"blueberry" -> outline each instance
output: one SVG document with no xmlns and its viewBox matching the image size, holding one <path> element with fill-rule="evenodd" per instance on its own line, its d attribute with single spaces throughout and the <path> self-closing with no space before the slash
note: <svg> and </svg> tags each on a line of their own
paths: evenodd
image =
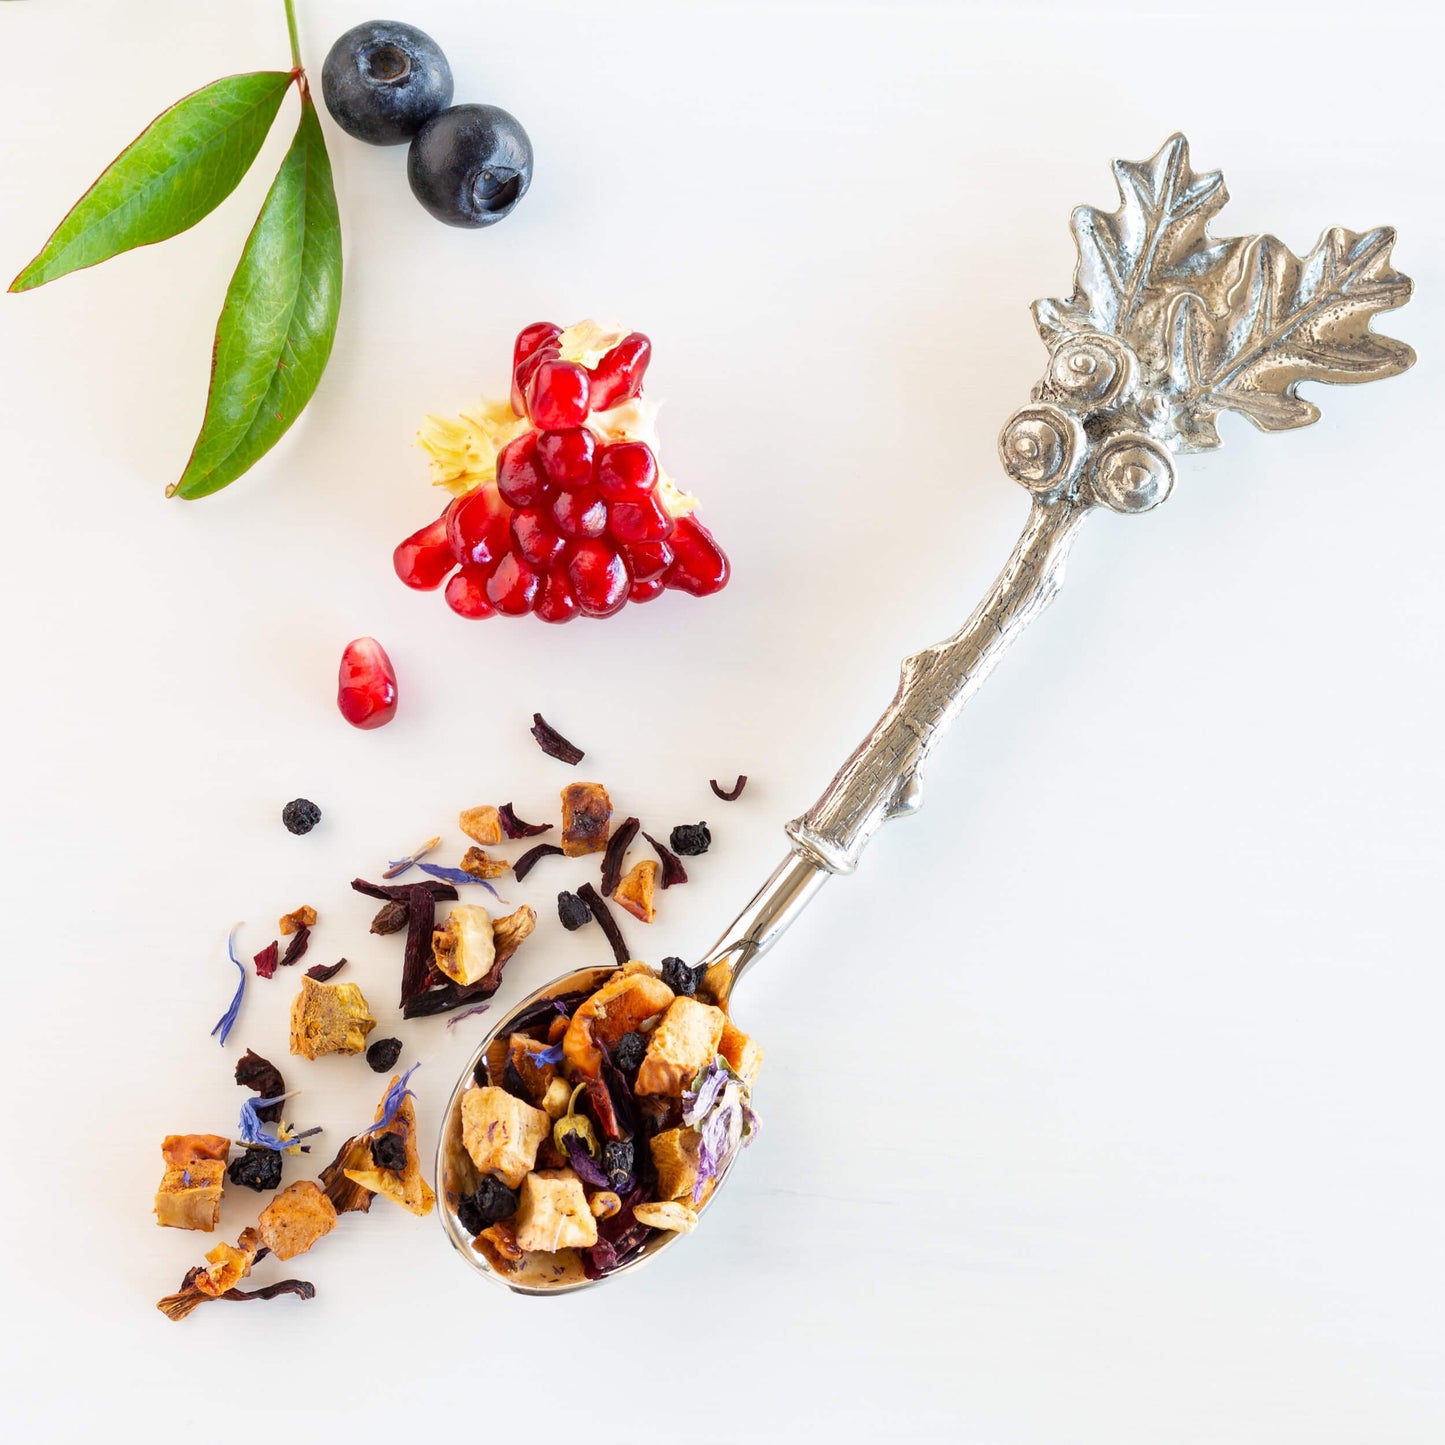
<svg viewBox="0 0 1445 1445">
<path fill-rule="evenodd" d="M 450 225 L 474 228 L 489 226 L 508 215 L 528 189 L 532 177 L 533 155 L 531 144 L 520 123 L 506 111 L 491 105 L 460 105 L 444 110 L 427 121 L 412 142 L 408 158 L 408 176 L 414 195 L 433 216 Z"/>
<path fill-rule="evenodd" d="M 372 21 L 350 29 L 333 44 L 322 69 L 322 88 L 326 105 L 336 124 L 353 137 L 376 146 L 407 143 L 427 121 L 450 103 L 454 89 L 450 67 L 440 47 L 423 31 L 398 22 Z"/>
</svg>

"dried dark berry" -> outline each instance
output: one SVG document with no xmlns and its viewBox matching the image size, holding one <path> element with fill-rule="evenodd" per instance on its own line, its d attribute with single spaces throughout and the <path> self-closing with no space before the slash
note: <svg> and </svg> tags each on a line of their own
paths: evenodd
<svg viewBox="0 0 1445 1445">
<path fill-rule="evenodd" d="M 662 981 L 678 995 L 691 996 L 695 994 L 700 974 L 678 957 L 668 957 L 663 960 L 660 972 Z"/>
<path fill-rule="evenodd" d="M 557 901 L 559 918 L 564 928 L 570 932 L 580 928 L 590 921 L 592 914 L 586 903 L 575 894 L 565 890 L 559 892 Z"/>
<path fill-rule="evenodd" d="M 270 1149 L 248 1149 L 228 1166 L 227 1175 L 232 1184 L 259 1192 L 278 1188 L 282 1180 L 283 1168 L 281 1152 Z"/>
<path fill-rule="evenodd" d="M 462 1225 L 470 1234 L 477 1234 L 490 1225 L 511 1217 L 518 1208 L 518 1194 L 495 1175 L 486 1175 L 473 1194 L 463 1196 L 458 1203 L 457 1214 Z"/>
<path fill-rule="evenodd" d="M 602 1148 L 601 1167 L 614 1185 L 623 1183 L 633 1173 L 635 1162 L 635 1148 L 633 1140 L 625 1139 L 605 1143 Z"/>
<path fill-rule="evenodd" d="M 377 1168 L 394 1172 L 401 1172 L 406 1168 L 407 1160 L 405 1141 L 398 1132 L 386 1132 L 373 1137 L 371 1144 L 372 1159 Z"/>
<path fill-rule="evenodd" d="M 409 919 L 409 903 L 400 900 L 386 902 L 371 921 L 370 930 L 372 934 L 384 936 L 400 931 L 406 927 Z"/>
<path fill-rule="evenodd" d="M 710 831 L 705 821 L 695 824 L 684 824 L 673 828 L 670 835 L 670 845 L 675 853 L 685 856 L 697 856 L 707 852 L 711 843 Z"/>
<path fill-rule="evenodd" d="M 369 1068 L 378 1073 L 387 1072 L 393 1068 L 401 1054 L 404 1045 L 399 1038 L 387 1037 L 372 1043 L 367 1050 L 366 1057 Z"/>
<path fill-rule="evenodd" d="M 282 811 L 282 821 L 289 832 L 296 835 L 303 835 L 310 832 L 321 819 L 321 811 L 318 806 L 309 800 L 299 797 L 286 804 Z"/>
<path fill-rule="evenodd" d="M 621 1037 L 614 1051 L 614 1059 L 617 1067 L 625 1073 L 633 1073 L 640 1067 L 647 1049 L 647 1039 L 639 1032 L 628 1032 Z"/>
</svg>

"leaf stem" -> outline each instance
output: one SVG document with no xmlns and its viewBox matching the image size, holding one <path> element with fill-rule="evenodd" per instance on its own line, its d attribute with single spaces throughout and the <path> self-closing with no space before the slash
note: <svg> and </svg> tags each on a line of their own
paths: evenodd
<svg viewBox="0 0 1445 1445">
<path fill-rule="evenodd" d="M 298 71 L 303 70 L 300 50 L 297 25 L 294 6 L 294 0 L 284 0 L 285 9 L 293 67 Z"/>
</svg>

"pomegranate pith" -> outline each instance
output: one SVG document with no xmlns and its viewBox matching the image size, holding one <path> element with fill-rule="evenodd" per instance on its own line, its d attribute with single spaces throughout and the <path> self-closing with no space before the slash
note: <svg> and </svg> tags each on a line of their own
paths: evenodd
<svg viewBox="0 0 1445 1445">
<path fill-rule="evenodd" d="M 407 538 L 394 549 L 393 564 L 398 577 L 408 586 L 417 590 L 434 590 L 441 585 L 456 563 L 447 539 L 446 515 L 444 514 Z"/>
<path fill-rule="evenodd" d="M 363 637 L 351 641 L 343 651 L 339 669 L 337 701 L 339 710 L 351 725 L 360 729 L 374 729 L 390 721 L 396 713 L 398 694 L 395 672 L 386 651 L 375 638 Z"/>
</svg>

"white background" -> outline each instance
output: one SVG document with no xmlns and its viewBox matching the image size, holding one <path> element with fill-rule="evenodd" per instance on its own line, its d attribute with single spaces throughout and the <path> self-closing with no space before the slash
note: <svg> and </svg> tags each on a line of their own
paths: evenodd
<svg viewBox="0 0 1445 1445">
<path fill-rule="evenodd" d="M 445 230 L 411 201 L 400 150 L 369 150 L 328 129 L 346 238 L 346 297 L 332 366 L 302 422 L 250 476 L 203 504 L 164 500 L 200 419 L 210 338 L 227 278 L 295 118 L 293 97 L 251 178 L 193 233 L 0 304 L 5 874 L 3 1364 L 11 1438 L 370 1438 L 905 1439 L 999 1445 L 1435 1442 L 1445 1438 L 1440 883 L 1445 856 L 1438 406 L 1445 214 L 1439 180 L 1441 23 L 1406 5 L 512 4 L 410 0 L 403 14 L 446 46 L 461 99 L 500 102 L 525 121 L 539 155 L 532 193 L 492 232 Z M 438 1228 L 379 1203 L 288 1269 L 316 1281 L 315 1302 L 209 1306 L 175 1327 L 152 1308 L 212 1241 L 151 1223 L 165 1132 L 235 1130 L 234 1058 L 247 1044 L 283 1063 L 290 980 L 254 981 L 229 1049 L 206 1036 L 234 987 L 223 936 L 238 917 L 248 958 L 288 907 L 318 906 L 312 961 L 345 955 L 390 1032 L 401 943 L 366 936 L 371 907 L 345 887 L 483 800 L 546 814 L 565 775 L 526 735 L 536 707 L 589 749 L 584 768 L 655 828 L 706 816 L 718 840 L 644 940 L 650 956 L 702 950 L 780 856 L 782 821 L 809 803 L 891 694 L 899 657 L 958 625 L 1005 556 L 1027 504 L 997 470 L 994 435 L 1042 368 L 1028 302 L 1069 289 L 1073 203 L 1115 204 L 1109 158 L 1149 156 L 1175 127 L 1231 184 L 1225 232 L 1272 230 L 1303 252 L 1326 224 L 1394 224 L 1419 299 L 1382 325 L 1422 353 L 1412 374 L 1359 390 L 1314 388 L 1325 419 L 1303 433 L 1266 437 L 1227 419 L 1222 452 L 1185 461 L 1175 499 L 1153 516 L 1090 520 L 1059 603 L 1000 670 L 933 763 L 924 814 L 880 839 L 856 878 L 836 883 L 740 994 L 739 1015 L 767 1044 L 763 1135 L 701 1231 L 637 1277 L 563 1301 L 512 1300 L 460 1267 Z M 603 625 L 463 622 L 391 577 L 391 545 L 434 512 L 415 425 L 505 385 L 511 337 L 528 321 L 616 315 L 652 335 L 667 460 L 734 556 L 734 586 L 707 603 L 676 596 Z M 286 65 L 281 4 L 25 2 L 0 6 L 0 261 L 13 275 L 103 164 L 166 103 L 225 72 Z M 340 646 L 367 632 L 389 645 L 404 695 L 394 726 L 354 733 L 331 701 Z M 357 1059 L 284 1068 L 328 1150 L 371 1116 L 378 1083 Z M 546 912 L 553 890 L 586 874 L 546 864 L 511 893 L 547 914 L 497 1004 L 596 953 Z M 427 1131 L 486 1019 L 402 1025 Z M 302 0 L 303 49 L 315 73 L 332 39 L 372 7 Z M 298 793 L 323 805 L 323 826 L 294 840 L 276 815 Z M 713 801 L 707 778 L 751 774 L 739 804 Z M 226 1237 L 253 1217 L 250 1195 L 226 1199 Z"/>
</svg>

